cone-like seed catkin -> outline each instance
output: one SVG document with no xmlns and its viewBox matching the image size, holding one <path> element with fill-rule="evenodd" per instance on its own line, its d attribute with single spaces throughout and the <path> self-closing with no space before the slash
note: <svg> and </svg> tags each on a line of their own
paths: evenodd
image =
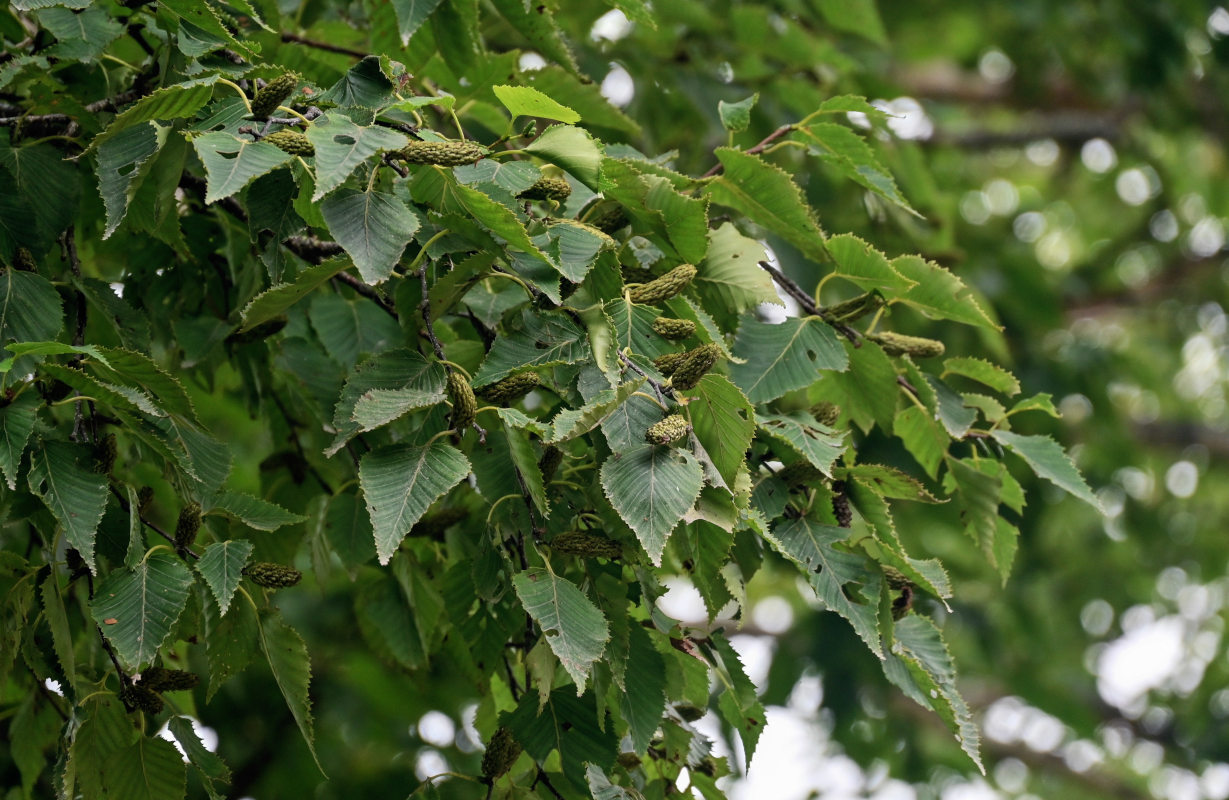
<svg viewBox="0 0 1229 800">
<path fill-rule="evenodd" d="M 694 321 L 690 320 L 658 317 L 651 324 L 653 331 L 667 340 L 680 340 L 691 336 L 695 331 L 696 326 Z"/>
<path fill-rule="evenodd" d="M 280 106 L 294 94 L 299 77 L 293 73 L 285 73 L 271 81 L 258 91 L 251 103 L 252 115 L 259 119 L 267 119 Z"/>
<path fill-rule="evenodd" d="M 822 472 L 807 461 L 797 461 L 781 469 L 776 476 L 788 485 L 792 487 L 809 485 L 823 478 Z"/>
<path fill-rule="evenodd" d="M 545 449 L 538 463 L 539 469 L 541 470 L 544 482 L 549 483 L 553 478 L 563 459 L 563 451 L 559 448 L 553 445 L 549 445 Z"/>
<path fill-rule="evenodd" d="M 668 377 L 672 376 L 682 362 L 689 356 L 690 352 L 682 353 L 669 353 L 661 356 L 654 360 L 654 365 L 663 376 Z"/>
<path fill-rule="evenodd" d="M 899 590 L 911 584 L 906 576 L 898 570 L 893 567 L 885 565 L 881 565 L 882 570 L 890 588 L 894 590 Z"/>
<path fill-rule="evenodd" d="M 543 177 L 518 196 L 522 199 L 527 200 L 554 201 L 562 203 L 572 194 L 572 187 L 566 179 L 554 177 Z"/>
<path fill-rule="evenodd" d="M 499 405 L 506 405 L 522 397 L 540 384 L 540 376 L 535 372 L 522 372 L 507 377 L 478 391 L 479 395 L 490 402 Z"/>
<path fill-rule="evenodd" d="M 633 769 L 640 766 L 642 762 L 639 756 L 634 752 L 622 752 L 617 756 L 616 760 L 618 764 L 626 769 Z"/>
<path fill-rule="evenodd" d="M 675 369 L 671 377 L 672 387 L 681 390 L 689 390 L 694 388 L 702 377 L 711 369 L 721 355 L 721 350 L 716 344 L 710 343 L 695 348 L 687 353 L 685 358 Z"/>
<path fill-rule="evenodd" d="M 899 589 L 900 593 L 893 601 L 892 605 L 891 614 L 894 620 L 898 621 L 908 614 L 912 609 L 914 597 L 914 589 L 912 585 L 906 584 Z"/>
<path fill-rule="evenodd" d="M 876 333 L 867 337 L 880 345 L 887 354 L 892 356 L 907 355 L 920 358 L 928 358 L 942 356 L 945 351 L 945 345 L 941 341 L 889 332 Z"/>
<path fill-rule="evenodd" d="M 160 696 L 154 691 L 137 683 L 123 688 L 119 695 L 120 699 L 130 711 L 141 711 L 151 714 L 157 714 L 162 710 L 163 702 Z"/>
<path fill-rule="evenodd" d="M 845 528 L 851 527 L 853 517 L 852 511 L 846 491 L 846 486 L 844 481 L 833 481 L 832 486 L 833 497 L 832 502 L 833 512 L 837 520 L 840 527 Z"/>
<path fill-rule="evenodd" d="M 811 410 L 817 421 L 831 428 L 837 421 L 841 412 L 840 406 L 829 402 L 822 402 L 815 405 Z"/>
<path fill-rule="evenodd" d="M 117 456 L 117 442 L 114 434 L 109 434 L 100 442 L 95 446 L 95 471 L 101 474 L 110 474 L 115 464 Z"/>
<path fill-rule="evenodd" d="M 283 129 L 265 136 L 262 141 L 272 144 L 287 153 L 298 156 L 315 156 L 314 146 L 305 134 L 299 131 L 291 129 Z"/>
<path fill-rule="evenodd" d="M 37 264 L 31 252 L 28 248 L 22 247 L 16 250 L 13 261 L 13 265 L 17 270 L 22 271 L 33 272 L 37 271 Z"/>
<path fill-rule="evenodd" d="M 595 214 L 589 218 L 589 223 L 610 236 L 628 225 L 630 221 L 628 215 L 621 205 L 613 202 L 598 208 Z"/>
<path fill-rule="evenodd" d="M 610 559 L 618 558 L 622 553 L 622 546 L 617 542 L 595 533 L 583 531 L 570 531 L 558 535 L 550 543 L 551 547 L 558 552 L 585 558 L 591 558 L 598 557 Z"/>
<path fill-rule="evenodd" d="M 140 686 L 155 692 L 176 691 L 194 688 L 199 684 L 199 675 L 188 671 L 153 667 L 142 672 Z"/>
<path fill-rule="evenodd" d="M 647 305 L 652 305 L 664 302 L 681 292 L 691 281 L 695 277 L 697 270 L 693 265 L 683 264 L 676 267 L 661 277 L 647 283 L 630 287 L 628 294 L 630 300 L 635 303 Z"/>
<path fill-rule="evenodd" d="M 482 774 L 488 782 L 494 781 L 508 772 L 521 753 L 522 747 L 515 739 L 510 730 L 505 727 L 500 727 L 495 731 L 487 745 L 482 761 Z"/>
<path fill-rule="evenodd" d="M 194 501 L 184 506 L 179 515 L 174 538 L 176 547 L 182 549 L 190 547 L 194 542 L 201 525 L 202 511 L 201 506 Z"/>
<path fill-rule="evenodd" d="M 150 486 L 142 486 L 139 490 L 137 495 L 138 509 L 138 513 L 142 515 L 146 514 L 154 497 L 154 489 Z"/>
<path fill-rule="evenodd" d="M 825 319 L 831 322 L 851 322 L 884 306 L 886 301 L 878 291 L 873 291 L 836 304 L 825 309 L 823 315 Z"/>
<path fill-rule="evenodd" d="M 283 588 L 296 585 L 302 579 L 302 573 L 293 567 L 271 562 L 257 562 L 250 565 L 243 570 L 243 574 L 259 586 L 267 588 Z"/>
<path fill-rule="evenodd" d="M 471 164 L 483 158 L 487 153 L 485 148 L 472 142 L 464 141 L 451 141 L 435 142 L 413 141 L 395 152 L 395 156 L 412 164 L 430 164 L 449 167 Z"/>
<path fill-rule="evenodd" d="M 447 375 L 447 396 L 452 405 L 452 412 L 450 418 L 450 426 L 458 435 L 462 435 L 474 420 L 477 407 L 476 397 L 469 383 L 459 372 L 450 370 Z"/>
<path fill-rule="evenodd" d="M 702 708 L 689 704 L 675 704 L 674 709 L 682 719 L 688 722 L 695 722 L 705 715 L 707 709 Z"/>
<path fill-rule="evenodd" d="M 666 417 L 648 428 L 645 437 L 648 443 L 656 445 L 663 445 L 676 440 L 686 434 L 690 427 L 685 418 L 680 415 L 674 414 Z"/>
</svg>

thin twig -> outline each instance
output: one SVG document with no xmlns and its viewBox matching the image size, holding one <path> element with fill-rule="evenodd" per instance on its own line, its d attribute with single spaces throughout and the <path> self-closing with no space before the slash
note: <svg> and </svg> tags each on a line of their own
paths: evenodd
<svg viewBox="0 0 1229 800">
<path fill-rule="evenodd" d="M 760 153 L 777 140 L 795 130 L 796 126 L 792 124 L 787 124 L 779 127 L 758 143 L 745 152 L 752 155 Z M 725 168 L 720 162 L 707 171 L 701 178 L 708 178 L 718 174 Z"/>
<path fill-rule="evenodd" d="M 343 46 L 311 39 L 292 33 L 283 31 L 280 35 L 283 42 L 302 44 L 319 50 L 346 55 L 361 59 L 367 57 L 368 53 Z"/>
<path fill-rule="evenodd" d="M 564 798 L 557 789 L 553 786 L 544 770 L 539 765 L 537 776 L 534 782 L 535 787 L 538 782 L 540 782 L 559 800 L 564 800 Z"/>
<path fill-rule="evenodd" d="M 431 319 L 429 289 L 426 276 L 426 264 L 420 267 L 418 274 L 420 279 L 421 290 L 420 311 L 422 316 L 426 334 L 431 344 L 436 357 L 441 361 L 445 361 L 446 359 L 442 345 L 434 333 Z"/>
<path fill-rule="evenodd" d="M 335 275 L 334 279 L 350 287 L 357 293 L 373 301 L 383 310 L 394 318 L 398 318 L 397 312 L 392 304 L 377 291 L 354 276 L 346 272 L 340 272 Z"/>
<path fill-rule="evenodd" d="M 194 551 L 189 547 L 180 548 L 175 541 L 175 537 L 146 519 L 138 513 L 138 518 L 140 522 L 150 529 L 162 536 L 166 541 L 175 546 L 177 550 L 181 550 L 195 559 L 200 559 L 199 554 Z M 131 513 L 131 506 L 113 485 L 109 487 L 111 492 L 116 498 L 124 512 Z"/>
<path fill-rule="evenodd" d="M 652 386 L 664 403 L 665 399 L 674 399 L 675 395 L 672 387 L 668 387 L 657 381 L 650 376 L 640 367 L 628 358 L 622 351 L 618 351 L 618 357 L 621 363 L 644 378 Z"/>
<path fill-rule="evenodd" d="M 845 336 L 855 347 L 859 347 L 861 343 L 861 333 L 845 324 L 828 319 L 825 310 L 817 304 L 813 298 L 794 281 L 768 262 L 762 261 L 758 264 L 767 271 L 773 279 L 808 315 L 817 316 L 823 319 Z"/>
</svg>

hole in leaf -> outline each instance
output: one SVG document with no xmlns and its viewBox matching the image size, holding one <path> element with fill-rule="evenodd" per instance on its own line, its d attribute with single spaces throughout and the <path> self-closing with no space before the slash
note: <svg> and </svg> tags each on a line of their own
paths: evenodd
<svg viewBox="0 0 1229 800">
<path fill-rule="evenodd" d="M 346 145 L 353 145 L 357 143 L 357 141 L 354 137 L 344 134 L 338 134 L 333 137 L 333 141 L 336 143 Z"/>
<path fill-rule="evenodd" d="M 238 158 L 239 154 L 238 152 L 219 152 L 218 155 L 225 159 L 229 160 L 233 160 Z"/>
</svg>

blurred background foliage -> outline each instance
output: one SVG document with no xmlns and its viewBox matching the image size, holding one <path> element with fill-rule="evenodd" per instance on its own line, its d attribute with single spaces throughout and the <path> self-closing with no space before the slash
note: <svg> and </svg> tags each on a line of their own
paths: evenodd
<svg viewBox="0 0 1229 800">
<path fill-rule="evenodd" d="M 864 94 L 894 115 L 874 143 L 921 219 L 887 206 L 802 152 L 778 151 L 829 232 L 856 230 L 890 255 L 919 252 L 944 264 L 980 291 L 1005 328 L 1002 339 L 916 317 L 900 328 L 945 340 L 950 356 L 993 348 L 1029 390 L 1050 392 L 1064 419 L 1030 421 L 1029 433 L 1052 433 L 1069 447 L 1108 511 L 1104 518 L 1017 470 L 1032 502 L 1019 520 L 1022 545 L 1006 586 L 973 548 L 961 551 L 957 510 L 943 506 L 899 507 L 900 533 L 951 568 L 959 603 L 924 610 L 942 621 L 969 699 L 984 725 L 987 776 L 977 776 L 946 730 L 892 689 L 842 619 L 814 612 L 790 569 L 765 569 L 750 587 L 752 603 L 744 618 L 727 623 L 772 711 L 755 766 L 729 788 L 733 797 L 824 798 L 1154 797 L 1181 800 L 1229 797 L 1229 660 L 1223 639 L 1228 471 L 1225 225 L 1229 210 L 1224 144 L 1229 126 L 1229 9 L 1200 2 L 1147 3 L 1124 0 L 1035 0 L 1013 3 L 786 0 L 767 2 L 658 0 L 647 21 L 644 3 L 573 0 L 555 8 L 580 69 L 625 113 L 586 117 L 604 136 L 653 154 L 675 150 L 674 168 L 698 175 L 716 163 L 711 150 L 727 142 L 717 106 L 759 93 L 749 129 L 734 140 L 745 149 L 839 93 Z M 400 797 L 420 779 L 453 768 L 474 774 L 480 756 L 470 681 L 457 673 L 392 675 L 364 648 L 322 650 L 314 664 L 318 751 L 345 755 L 345 783 L 319 783 L 289 716 L 261 716 L 277 689 L 265 673 L 252 669 L 216 695 L 207 715 L 234 775 L 233 796 Z M 283 37 L 268 36 L 267 57 L 325 86 L 337 80 L 358 54 L 382 53 L 453 92 L 478 121 L 484 105 L 421 40 L 402 47 L 389 3 L 279 0 Z M 241 354 L 194 398 L 209 428 L 228 432 L 237 456 L 233 485 L 302 509 L 316 488 L 311 481 L 263 487 L 260 465 L 287 437 L 252 420 Z M 559 77 L 530 40 L 483 6 L 489 63 L 549 92 Z M 309 641 L 358 629 L 347 596 L 322 590 L 283 597 L 285 616 Z M 152 309 L 172 247 L 151 237 L 91 244 L 94 264 L 143 265 Z M 821 277 L 786 242 L 767 239 L 786 272 L 809 288 Z M 310 541 L 283 537 L 261 544 L 260 559 L 310 561 Z M 868 462 L 906 458 L 897 441 L 865 441 Z M 674 590 L 676 616 L 704 616 L 681 579 Z M 475 797 L 473 784 L 444 780 L 437 789 L 447 797 Z M 177 331 L 176 342 L 208 341 L 209 331 Z M 825 285 L 822 303 L 837 301 L 849 287 Z M 198 235 L 185 220 L 186 246 Z"/>
</svg>

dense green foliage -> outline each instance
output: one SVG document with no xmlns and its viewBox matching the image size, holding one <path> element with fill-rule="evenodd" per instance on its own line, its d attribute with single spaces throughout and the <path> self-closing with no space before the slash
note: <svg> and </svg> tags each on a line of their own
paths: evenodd
<svg viewBox="0 0 1229 800">
<path fill-rule="evenodd" d="M 1180 169 L 1192 155 L 1143 128 L 1122 145 L 1142 167 L 1110 187 L 1086 145 L 1087 175 L 1070 179 L 1055 158 L 1126 123 L 1112 114 L 1030 132 L 1007 101 L 995 115 L 962 112 L 960 91 L 1002 92 L 1014 63 L 1022 102 L 1053 91 L 1038 74 L 1120 74 L 1115 59 L 1029 64 L 1048 22 L 1010 44 L 1023 22 L 947 7 L 942 38 L 923 7 L 884 25 L 871 2 L 523 4 L 519 2 L 26 2 L 1 13 L 0 118 L 10 135 L 0 145 L 0 572 L 0 704 L 12 750 L 0 762 L 11 797 L 384 796 L 665 797 L 680 780 L 712 799 L 754 754 L 771 705 L 813 669 L 823 673 L 834 734 L 857 759 L 911 781 L 982 768 L 978 722 L 956 686 L 956 665 L 976 688 L 975 707 L 1014 692 L 1089 737 L 1101 721 L 1087 709 L 1079 610 L 1148 600 L 1152 577 L 1122 548 L 1100 560 L 1099 502 L 1053 434 L 1082 433 L 1097 486 L 1117 473 L 1145 522 L 1165 530 L 1174 509 L 1130 484 L 1160 463 L 1134 462 L 1122 417 L 1086 413 L 1115 403 L 1129 419 L 1224 415 L 1224 400 L 1160 386 L 1173 318 L 1196 320 L 1212 348 L 1225 329 L 1218 307 L 1125 321 L 1117 334 L 1086 318 L 1062 339 L 1047 332 L 1154 279 L 1166 254 L 1202 265 L 1223 245 L 1155 235 L 1159 223 L 1210 225 L 1216 209 L 1158 219 L 1160 184 L 1178 207 L 1211 192 Z M 1138 28 L 1180 42 L 1144 82 L 1106 83 L 1089 105 L 1143 103 L 1168 125 L 1196 126 L 1180 92 L 1199 44 L 1179 44 L 1207 22 L 1195 7 Z M 935 120 L 989 128 L 926 136 L 863 98 L 927 89 L 926 75 L 892 67 L 951 53 L 992 80 L 939 85 Z M 799 614 L 758 693 L 730 639 L 762 595 L 786 596 Z M 680 575 L 699 591 L 706 614 L 674 620 L 661 601 Z M 631 77 L 636 95 L 620 110 L 598 90 L 613 60 Z M 1205 747 L 1196 726 L 1173 737 L 1172 759 L 1198 769 Z M 414 726 L 431 710 L 469 726 L 445 744 Z M 1063 797 L 1106 785 L 1075 773 L 1039 779 Z M 1124 493 L 1103 488 L 1111 539 L 1123 539 Z M 1116 193 L 1143 216 L 1101 210 L 1074 226 L 1072 206 L 1097 208 Z M 1193 534 L 1202 506 L 1182 518 L 1192 558 L 1224 557 Z M 590 32 L 612 5 L 634 23 L 603 40 Z M 1078 31 L 1078 5 L 1051 10 L 1054 30 Z M 198 740 L 192 718 L 217 731 L 216 754 Z M 1141 586 L 1101 584 L 1110 563 Z M 1137 543 L 1160 566 L 1167 543 Z"/>
</svg>

